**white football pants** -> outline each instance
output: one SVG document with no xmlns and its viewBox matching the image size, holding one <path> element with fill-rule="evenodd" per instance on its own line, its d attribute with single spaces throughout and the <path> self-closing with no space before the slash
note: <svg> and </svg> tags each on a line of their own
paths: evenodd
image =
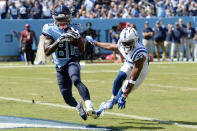
<svg viewBox="0 0 197 131">
<path fill-rule="evenodd" d="M 144 81 L 147 75 L 149 70 L 149 66 L 147 61 L 145 61 L 143 67 L 139 76 L 137 80 L 136 79 L 136 83 L 132 89 L 131 92 L 133 91 L 137 88 L 138 88 L 140 84 Z M 122 87 L 122 91 L 125 92 L 126 89 L 128 84 L 128 80 L 130 79 L 130 74 L 132 70 L 133 66 L 133 65 L 126 62 L 124 62 L 124 63 L 120 70 L 121 71 L 125 72 L 127 75 L 127 77 Z"/>
</svg>

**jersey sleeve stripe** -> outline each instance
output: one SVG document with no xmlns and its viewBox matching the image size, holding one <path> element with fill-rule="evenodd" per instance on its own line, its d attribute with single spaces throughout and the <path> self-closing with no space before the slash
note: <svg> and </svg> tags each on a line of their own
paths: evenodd
<svg viewBox="0 0 197 131">
<path fill-rule="evenodd" d="M 134 61 L 138 53 L 143 53 L 141 52 L 147 53 L 147 51 L 145 50 L 139 50 L 131 60 Z"/>
<path fill-rule="evenodd" d="M 135 57 L 136 52 L 137 54 L 139 50 L 143 50 L 144 49 L 145 51 L 145 48 L 141 47 L 139 48 L 138 48 L 135 50 L 134 51 L 132 54 L 131 59 L 132 59 L 134 55 Z"/>
</svg>

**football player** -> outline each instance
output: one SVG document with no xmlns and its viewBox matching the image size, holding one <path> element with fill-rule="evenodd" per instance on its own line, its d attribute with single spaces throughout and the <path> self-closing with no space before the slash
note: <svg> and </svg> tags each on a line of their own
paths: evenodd
<svg viewBox="0 0 197 131">
<path fill-rule="evenodd" d="M 125 27 L 120 34 L 120 39 L 118 40 L 118 44 L 106 43 L 99 42 L 94 40 L 89 36 L 86 37 L 87 40 L 94 45 L 95 45 L 101 48 L 109 50 L 119 50 L 121 57 L 125 59 L 124 63 L 120 69 L 118 74 L 114 82 L 113 86 L 111 99 L 105 103 L 102 103 L 98 111 L 97 112 L 98 117 L 104 110 L 108 109 L 112 109 L 114 104 L 118 103 L 118 108 L 125 108 L 126 100 L 126 99 L 130 92 L 131 92 L 137 88 L 143 82 L 146 77 L 149 70 L 149 66 L 148 55 L 147 51 L 143 44 L 139 43 L 139 38 L 137 32 L 134 28 L 130 27 Z M 125 82 L 123 86 L 122 85 L 125 80 Z M 123 88 L 120 90 L 121 86 Z"/>
<path fill-rule="evenodd" d="M 87 120 L 87 115 L 93 116 L 91 117 L 97 118 L 96 113 L 93 108 L 93 105 L 90 99 L 90 95 L 88 89 L 82 82 L 80 78 L 80 67 L 78 55 L 76 52 L 76 46 L 81 51 L 85 50 L 84 49 L 82 41 L 79 32 L 75 27 L 74 25 L 71 25 L 71 13 L 69 9 L 64 5 L 60 5 L 55 8 L 52 12 L 52 16 L 55 23 L 51 23 L 44 25 L 42 33 L 44 37 L 44 50 L 46 55 L 48 56 L 52 54 L 54 62 L 56 65 L 57 79 L 60 90 L 61 93 L 65 101 L 69 106 L 74 107 L 75 107 L 79 114 L 82 118 L 83 120 Z M 81 102 L 80 101 L 76 101 L 74 97 L 72 95 L 72 84 L 73 82 L 76 88 L 77 88 L 80 95 L 83 99 L 85 103 L 87 112 L 87 114 L 86 113 Z"/>
</svg>

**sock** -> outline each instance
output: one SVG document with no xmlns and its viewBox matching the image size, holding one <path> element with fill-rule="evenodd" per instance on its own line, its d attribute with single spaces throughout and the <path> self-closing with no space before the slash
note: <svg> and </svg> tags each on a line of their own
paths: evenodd
<svg viewBox="0 0 197 131">
<path fill-rule="evenodd" d="M 93 109 L 93 105 L 91 101 L 92 100 L 85 100 L 86 109 L 89 110 L 95 110 Z"/>
<path fill-rule="evenodd" d="M 78 108 L 76 109 L 80 108 L 80 104 L 81 103 L 77 102 L 77 106 L 74 108 Z"/>
<path fill-rule="evenodd" d="M 110 99 L 111 100 L 115 99 L 117 97 L 113 95 L 112 95 Z"/>
</svg>

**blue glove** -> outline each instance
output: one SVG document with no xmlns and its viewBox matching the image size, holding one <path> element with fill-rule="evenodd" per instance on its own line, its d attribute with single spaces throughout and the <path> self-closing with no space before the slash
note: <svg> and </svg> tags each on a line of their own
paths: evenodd
<svg viewBox="0 0 197 131">
<path fill-rule="evenodd" d="M 94 40 L 91 36 L 87 36 L 84 38 L 86 38 L 88 42 L 89 42 L 93 45 Z"/>
<path fill-rule="evenodd" d="M 125 109 L 126 102 L 126 98 L 125 98 L 121 96 L 118 100 L 118 109 L 121 107 L 122 110 L 124 108 Z"/>
</svg>

